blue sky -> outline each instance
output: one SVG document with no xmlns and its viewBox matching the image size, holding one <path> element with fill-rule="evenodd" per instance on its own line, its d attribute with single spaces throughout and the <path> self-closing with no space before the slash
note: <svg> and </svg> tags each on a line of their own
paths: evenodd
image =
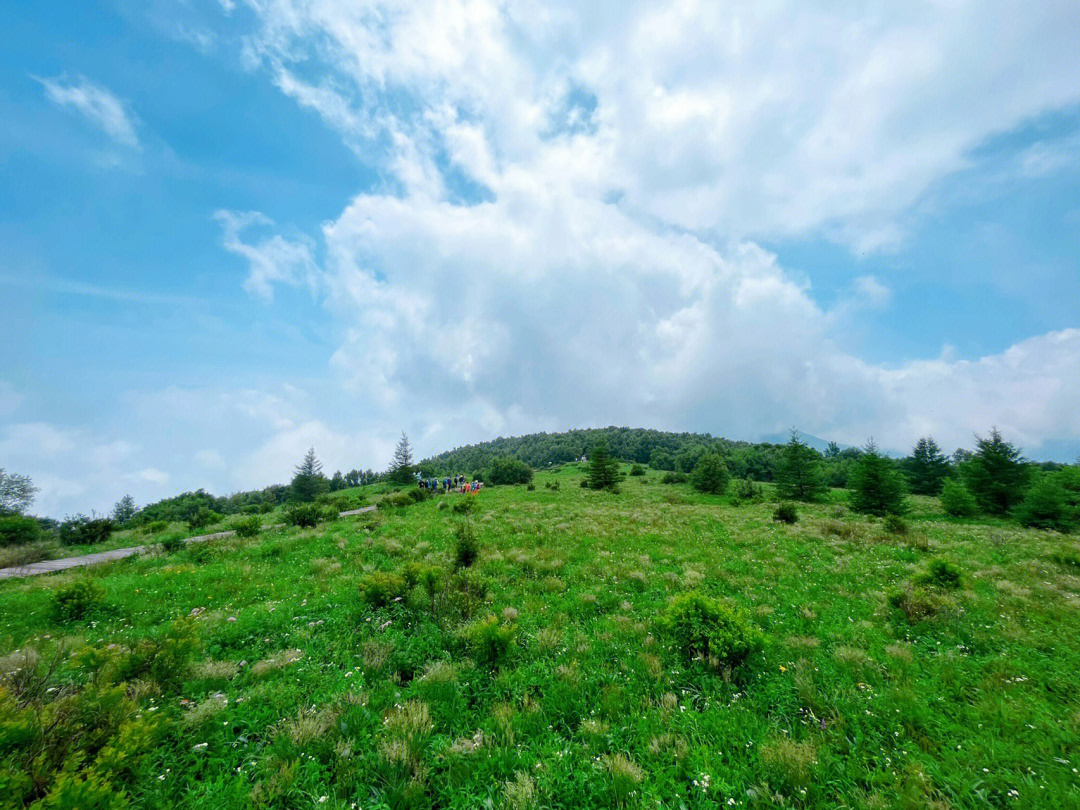
<svg viewBox="0 0 1080 810">
<path fill-rule="evenodd" d="M 200 485 L 222 493 L 283 480 L 311 443 L 331 468 L 384 467 L 399 431 L 408 430 L 421 455 L 497 435 L 616 423 L 756 438 L 796 425 L 814 435 L 902 450 L 927 432 L 951 450 L 996 424 L 1032 456 L 1072 460 L 1080 450 L 1080 14 L 1075 3 L 916 3 L 892 10 L 797 3 L 626 4 L 618 10 L 534 2 L 347 3 L 194 1 L 0 6 L 0 292 L 6 305 L 0 324 L 0 466 L 33 475 L 43 513 L 102 510 L 129 491 L 142 503 Z"/>
</svg>

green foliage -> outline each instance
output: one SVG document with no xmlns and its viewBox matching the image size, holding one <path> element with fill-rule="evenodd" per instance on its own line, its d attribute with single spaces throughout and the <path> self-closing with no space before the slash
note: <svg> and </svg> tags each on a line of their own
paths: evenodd
<svg viewBox="0 0 1080 810">
<path fill-rule="evenodd" d="M 636 463 L 632 465 L 628 475 L 636 477 L 644 476 L 646 472 L 645 468 L 639 463 Z"/>
<path fill-rule="evenodd" d="M 109 518 L 80 515 L 75 515 L 66 519 L 59 527 L 58 534 L 61 543 L 68 545 L 96 544 L 107 541 L 116 528 L 115 523 Z"/>
<path fill-rule="evenodd" d="M 904 482 L 899 472 L 891 460 L 879 454 L 872 439 L 856 463 L 849 478 L 848 485 L 850 492 L 849 499 L 852 509 L 858 512 L 879 516 L 900 514 L 906 511 Z"/>
<path fill-rule="evenodd" d="M 1071 531 L 1075 526 L 1077 515 L 1070 504 L 1067 492 L 1059 475 L 1053 474 L 1039 476 L 1026 493 L 1024 499 L 1016 508 L 1015 513 L 1020 524 L 1026 527 L 1058 531 L 1064 533 Z"/>
<path fill-rule="evenodd" d="M 883 529 L 887 534 L 899 536 L 906 536 L 909 532 L 909 527 L 907 522 L 901 517 L 895 514 L 890 514 L 885 516 L 883 523 Z"/>
<path fill-rule="evenodd" d="M 205 506 L 200 506 L 188 514 L 187 521 L 188 527 L 194 531 L 210 527 L 220 522 L 222 518 L 221 514 L 214 511 Z"/>
<path fill-rule="evenodd" d="M 260 532 L 262 525 L 261 519 L 255 515 L 243 518 L 237 520 L 232 524 L 237 536 L 243 539 L 248 539 L 256 537 Z"/>
<path fill-rule="evenodd" d="M 662 483 L 667 484 L 679 484 L 686 483 L 689 478 L 685 473 L 677 472 L 667 472 L 661 479 Z"/>
<path fill-rule="evenodd" d="M 31 506 L 38 491 L 28 476 L 15 473 L 8 473 L 0 467 L 0 515 L 24 512 Z"/>
<path fill-rule="evenodd" d="M 413 452 L 407 435 L 403 431 L 394 453 L 390 468 L 387 474 L 388 480 L 403 485 L 412 483 L 414 479 L 414 473 Z"/>
<path fill-rule="evenodd" d="M 159 534 L 167 529 L 169 525 L 169 522 L 165 520 L 153 520 L 142 525 L 141 530 L 144 534 L 151 535 Z"/>
<path fill-rule="evenodd" d="M 687 661 L 699 659 L 711 664 L 731 668 L 738 666 L 752 653 L 761 648 L 763 641 L 762 632 L 752 625 L 741 612 L 698 593 L 691 592 L 676 596 L 660 616 L 659 626 L 674 648 L 678 650 Z"/>
<path fill-rule="evenodd" d="M 675 459 L 671 452 L 663 449 L 656 449 L 651 454 L 648 462 L 651 469 L 674 472 L 675 468 Z"/>
<path fill-rule="evenodd" d="M 997 428 L 993 428 L 988 438 L 976 437 L 977 449 L 970 461 L 964 465 L 964 476 L 968 487 L 982 511 L 996 515 L 1005 515 L 1022 500 L 1029 476 L 1029 471 L 1019 449 L 1003 439 Z"/>
<path fill-rule="evenodd" d="M 479 512 L 479 504 L 475 497 L 465 497 L 457 500 L 453 505 L 452 510 L 455 514 L 462 515 L 471 515 Z"/>
<path fill-rule="evenodd" d="M 931 436 L 919 438 L 911 453 L 901 464 L 912 492 L 916 494 L 934 496 L 939 494 L 949 474 L 950 465 L 948 460 L 941 452 L 939 447 Z"/>
<path fill-rule="evenodd" d="M 312 503 L 301 503 L 290 506 L 286 509 L 284 514 L 285 522 L 289 525 L 304 528 L 314 528 L 324 517 L 324 510 L 317 505 Z"/>
<path fill-rule="evenodd" d="M 798 520 L 798 512 L 794 503 L 788 502 L 782 502 L 776 508 L 773 515 L 773 521 L 789 524 L 795 524 Z"/>
<path fill-rule="evenodd" d="M 805 444 L 796 430 L 792 429 L 789 441 L 785 446 L 777 475 L 777 489 L 780 497 L 786 500 L 814 501 L 823 493 L 825 488 L 818 469 L 820 456 L 816 451 Z"/>
<path fill-rule="evenodd" d="M 601 490 L 605 489 L 612 490 L 616 488 L 618 483 L 618 464 L 610 454 L 606 442 L 602 440 L 596 443 L 589 452 L 588 471 L 587 479 L 589 487 L 595 490 Z"/>
<path fill-rule="evenodd" d="M 59 622 L 76 621 L 86 618 L 101 608 L 104 604 L 104 592 L 100 585 L 90 579 L 80 579 L 60 586 L 53 591 L 51 606 L 53 618 Z"/>
<path fill-rule="evenodd" d="M 978 505 L 974 497 L 963 482 L 953 478 L 948 478 L 944 484 L 940 496 L 940 501 L 943 509 L 949 516 L 966 518 L 975 516 L 978 511 Z"/>
<path fill-rule="evenodd" d="M 762 487 L 747 477 L 742 479 L 737 479 L 733 488 L 733 493 L 736 499 L 740 501 L 747 501 L 760 500 L 763 495 Z"/>
<path fill-rule="evenodd" d="M 490 615 L 465 627 L 462 634 L 477 662 L 492 669 L 498 669 L 506 662 L 516 643 L 516 625 L 501 625 L 495 615 Z"/>
<path fill-rule="evenodd" d="M 22 545 L 34 542 L 40 537 L 41 532 L 39 522 L 33 518 L 15 514 L 0 515 L 0 546 L 7 546 Z"/>
<path fill-rule="evenodd" d="M 113 509 L 112 518 L 118 525 L 123 526 L 130 522 L 136 516 L 138 509 L 133 498 L 130 494 L 125 494 L 116 504 Z"/>
<path fill-rule="evenodd" d="M 954 590 L 960 587 L 962 580 L 962 574 L 957 567 L 945 560 L 939 559 L 933 559 L 928 564 L 926 572 L 918 577 L 916 581 L 919 585 L 936 588 L 943 590 Z"/>
<path fill-rule="evenodd" d="M 454 554 L 455 570 L 468 568 L 476 561 L 479 555 L 479 543 L 472 523 L 467 519 L 458 524 L 455 537 Z"/>
<path fill-rule="evenodd" d="M 171 554 L 186 548 L 185 538 L 181 534 L 173 533 L 161 538 L 160 545 L 163 552 Z"/>
<path fill-rule="evenodd" d="M 527 464 L 516 457 L 508 456 L 502 456 L 494 460 L 486 477 L 487 482 L 496 485 L 528 484 L 532 482 L 534 474 L 533 469 Z"/>
<path fill-rule="evenodd" d="M 290 485 L 291 499 L 299 503 L 311 503 L 321 494 L 329 490 L 329 484 L 322 470 L 322 464 L 317 458 L 313 447 L 311 447 L 301 462 L 295 469 L 294 476 Z"/>
<path fill-rule="evenodd" d="M 698 491 L 709 494 L 721 494 L 726 490 L 729 480 L 729 476 L 726 466 L 717 454 L 709 452 L 701 455 L 691 475 L 691 483 Z"/>
<path fill-rule="evenodd" d="M 361 600 L 372 608 L 381 608 L 402 600 L 407 596 L 409 589 L 406 578 L 394 572 L 377 571 L 366 575 L 360 580 L 358 588 Z"/>
</svg>

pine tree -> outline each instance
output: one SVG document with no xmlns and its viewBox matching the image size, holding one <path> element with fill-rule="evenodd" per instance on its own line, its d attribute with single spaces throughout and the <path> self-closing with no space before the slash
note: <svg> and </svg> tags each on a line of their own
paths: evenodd
<svg viewBox="0 0 1080 810">
<path fill-rule="evenodd" d="M 815 500 L 825 489 L 818 470 L 818 453 L 803 442 L 796 429 L 793 428 L 788 442 L 783 451 L 777 477 L 778 493 L 782 499 L 808 501 Z"/>
<path fill-rule="evenodd" d="M 322 465 L 315 455 L 314 448 L 310 448 L 302 461 L 295 469 L 294 477 L 291 484 L 292 498 L 300 502 L 310 502 L 315 500 L 317 496 L 327 488 L 327 482 L 322 472 Z"/>
<path fill-rule="evenodd" d="M 996 426 L 987 439 L 976 436 L 977 450 L 965 467 L 966 483 L 981 509 L 990 514 L 1004 515 L 1024 498 L 1029 471 L 1019 449 L 1003 439 Z"/>
<path fill-rule="evenodd" d="M 404 430 L 395 449 L 393 459 L 388 473 L 391 480 L 400 484 L 410 484 L 413 479 L 413 452 L 408 438 Z"/>
<path fill-rule="evenodd" d="M 912 492 L 916 494 L 933 496 L 939 494 L 950 471 L 949 462 L 931 436 L 919 438 L 911 453 L 901 464 Z"/>
<path fill-rule="evenodd" d="M 118 523 L 122 525 L 127 523 L 134 517 L 138 510 L 134 500 L 130 494 L 126 494 L 117 503 L 114 507 L 112 515 L 113 519 Z"/>
<path fill-rule="evenodd" d="M 852 470 L 848 481 L 849 497 L 852 508 L 859 512 L 881 516 L 888 514 L 901 514 L 906 508 L 904 498 L 905 488 L 903 478 L 891 460 L 879 453 L 871 438 Z"/>
<path fill-rule="evenodd" d="M 606 441 L 601 438 L 591 448 L 588 455 L 589 461 L 588 484 L 591 489 L 614 489 L 618 479 L 618 468 L 617 463 L 610 455 Z"/>
<path fill-rule="evenodd" d="M 978 506 L 974 498 L 963 483 L 954 478 L 948 478 L 944 483 L 939 497 L 942 507 L 947 514 L 953 517 L 973 517 L 977 512 Z"/>
<path fill-rule="evenodd" d="M 710 494 L 722 494 L 727 488 L 729 477 L 727 468 L 716 453 L 708 452 L 702 455 L 694 469 L 691 478 L 691 482 L 696 489 L 702 492 Z"/>
</svg>

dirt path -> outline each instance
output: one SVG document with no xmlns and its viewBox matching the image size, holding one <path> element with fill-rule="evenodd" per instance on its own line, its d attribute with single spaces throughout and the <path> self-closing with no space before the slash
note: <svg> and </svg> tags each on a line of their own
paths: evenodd
<svg viewBox="0 0 1080 810">
<path fill-rule="evenodd" d="M 6 579 L 32 576 L 108 562 L 147 552 L 158 548 L 157 544 L 137 546 L 77 556 L 38 562 L 26 565 L 0 569 L 0 579 Z M 235 531 L 231 530 L 187 538 L 182 541 L 185 543 L 196 543 L 226 538 L 235 535 Z M 338 517 L 344 517 L 361 514 L 375 510 L 376 506 L 369 506 L 360 509 L 340 512 Z M 276 524 L 265 528 L 280 528 L 286 524 Z"/>
</svg>

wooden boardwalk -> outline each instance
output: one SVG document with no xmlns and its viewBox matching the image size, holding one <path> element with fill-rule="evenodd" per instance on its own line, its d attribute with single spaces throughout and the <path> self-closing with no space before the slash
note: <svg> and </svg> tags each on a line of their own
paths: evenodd
<svg viewBox="0 0 1080 810">
<path fill-rule="evenodd" d="M 157 545 L 141 545 L 132 547 L 117 549 L 90 554 L 44 561 L 18 566 L 0 569 L 0 579 L 6 579 L 33 576 L 80 567 L 89 566 L 122 559 L 159 548 Z M 235 531 L 231 530 L 191 537 L 183 540 L 184 543 L 197 543 L 226 538 L 235 535 Z M 359 509 L 341 512 L 338 517 L 346 517 L 361 514 L 375 510 L 376 506 L 368 506 Z M 282 527 L 286 524 L 277 524 L 263 528 L 269 529 Z"/>
</svg>

